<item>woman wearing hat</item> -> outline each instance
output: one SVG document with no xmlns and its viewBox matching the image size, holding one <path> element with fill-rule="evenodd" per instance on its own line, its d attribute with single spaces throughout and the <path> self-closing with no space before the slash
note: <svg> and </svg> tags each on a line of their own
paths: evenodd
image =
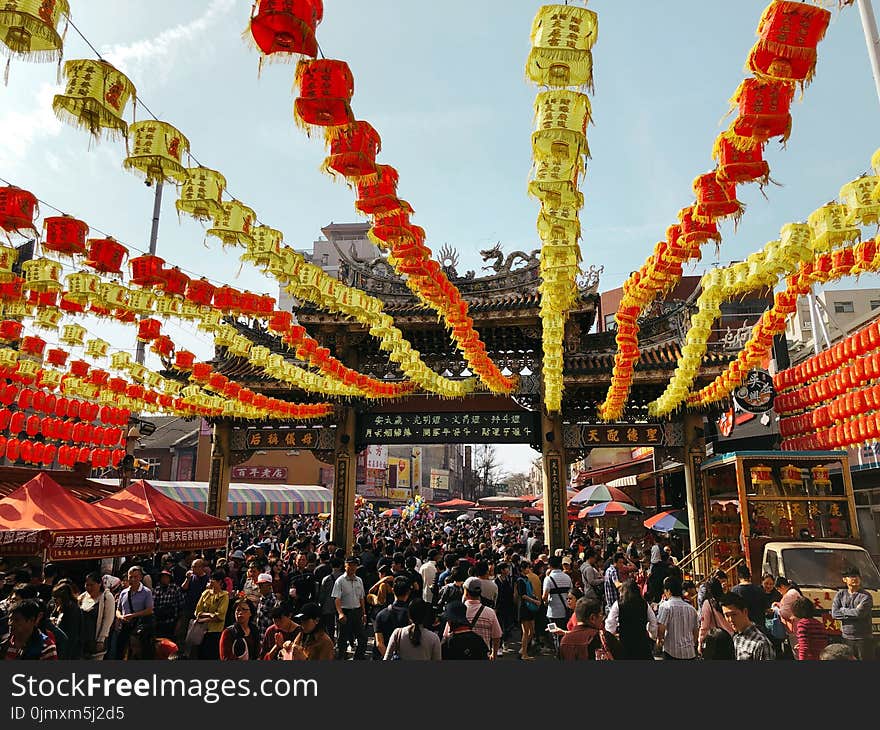
<svg viewBox="0 0 880 730">
<path fill-rule="evenodd" d="M 305 603 L 298 614 L 294 617 L 294 621 L 299 624 L 301 631 L 292 641 L 285 642 L 282 652 L 282 658 L 286 660 L 301 661 L 333 660 L 335 656 L 335 647 L 333 641 L 324 630 L 322 623 L 322 609 L 317 603 Z"/>
</svg>

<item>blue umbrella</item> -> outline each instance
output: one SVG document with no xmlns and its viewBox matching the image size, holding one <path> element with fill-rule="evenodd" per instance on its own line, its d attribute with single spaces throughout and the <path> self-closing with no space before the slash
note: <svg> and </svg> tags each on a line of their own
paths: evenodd
<svg viewBox="0 0 880 730">
<path fill-rule="evenodd" d="M 650 529 L 660 532 L 688 532 L 689 528 L 687 514 L 685 510 L 674 510 L 661 512 L 649 518 L 643 522 L 644 526 Z"/>
</svg>

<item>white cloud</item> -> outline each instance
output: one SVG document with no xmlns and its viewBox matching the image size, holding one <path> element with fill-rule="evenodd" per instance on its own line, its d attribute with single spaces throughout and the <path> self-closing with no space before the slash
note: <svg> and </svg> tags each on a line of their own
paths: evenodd
<svg viewBox="0 0 880 730">
<path fill-rule="evenodd" d="M 13 174 L 22 160 L 27 157 L 35 141 L 47 137 L 53 137 L 59 134 L 63 126 L 53 112 L 52 101 L 54 96 L 61 88 L 44 82 L 26 103 L 9 108 L 0 116 L 0 139 L 11 141 L 0 146 L 0 168 L 7 174 Z"/>
<path fill-rule="evenodd" d="M 234 0 L 212 0 L 204 14 L 189 22 L 177 25 L 161 32 L 157 36 L 132 43 L 109 46 L 102 49 L 103 57 L 126 72 L 130 72 L 140 67 L 146 62 L 158 57 L 165 58 L 174 53 L 185 48 L 187 44 L 205 32 L 215 22 L 239 4 Z"/>
</svg>

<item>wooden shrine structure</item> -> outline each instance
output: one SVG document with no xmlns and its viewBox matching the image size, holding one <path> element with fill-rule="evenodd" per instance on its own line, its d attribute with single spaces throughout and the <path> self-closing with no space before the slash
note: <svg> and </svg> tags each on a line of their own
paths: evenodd
<svg viewBox="0 0 880 730">
<path fill-rule="evenodd" d="M 642 355 L 636 371 L 625 423 L 601 425 L 596 410 L 609 386 L 615 350 L 614 333 L 590 334 L 598 314 L 600 270 L 591 269 L 579 283 L 579 296 L 565 327 L 564 394 L 562 413 L 549 415 L 543 409 L 541 369 L 542 359 L 538 251 L 504 254 L 500 245 L 481 252 L 485 273 L 457 272 L 458 254 L 444 246 L 439 261 L 470 307 L 469 312 L 490 356 L 504 373 L 520 376 L 516 392 L 507 398 L 477 391 L 463 399 L 447 400 L 423 392 L 395 401 L 339 400 L 333 417 L 322 424 L 290 424 L 289 429 L 240 429 L 228 420 L 215 420 L 208 511 L 224 517 L 231 467 L 246 461 L 254 450 L 269 448 L 311 448 L 319 459 L 335 466 L 331 535 L 336 543 L 350 549 L 353 533 L 357 453 L 371 443 L 525 443 L 544 456 L 545 539 L 552 548 L 568 546 L 566 492 L 568 466 L 597 446 L 621 445 L 681 448 L 686 445 L 685 423 L 651 422 L 646 406 L 664 390 L 677 363 L 692 302 L 674 303 L 640 323 Z M 382 256 L 366 261 L 334 244 L 340 256 L 339 279 L 384 301 L 384 308 L 429 367 L 450 378 L 467 377 L 466 363 L 433 311 L 422 306 Z M 403 376 L 365 327 L 358 323 L 307 305 L 293 307 L 299 323 L 336 357 L 355 370 L 380 379 L 401 380 Z M 231 356 L 218 347 L 213 367 L 225 376 L 266 395 L 299 402 L 327 400 L 272 379 L 243 358 Z M 296 354 L 258 324 L 233 323 L 252 340 L 296 362 Z M 710 349 L 696 385 L 704 385 L 720 373 L 732 355 Z"/>
</svg>

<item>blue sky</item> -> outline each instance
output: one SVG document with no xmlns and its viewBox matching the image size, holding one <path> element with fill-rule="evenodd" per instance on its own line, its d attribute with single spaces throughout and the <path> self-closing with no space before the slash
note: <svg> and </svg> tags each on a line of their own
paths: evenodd
<svg viewBox="0 0 880 730">
<path fill-rule="evenodd" d="M 327 0 L 318 38 L 326 56 L 348 60 L 356 78 L 354 108 L 358 118 L 370 120 L 383 137 L 382 161 L 399 168 L 401 195 L 411 202 L 434 250 L 447 242 L 459 248 L 463 268 L 479 268 L 478 250 L 499 240 L 507 250 L 536 248 L 536 203 L 527 197 L 534 88 L 523 80 L 531 21 L 540 4 L 531 0 L 425 2 Z M 583 187 L 587 202 L 582 215 L 584 265 L 605 265 L 602 288 L 616 287 L 648 255 L 678 211 L 692 200 L 691 179 L 712 168 L 711 148 L 739 82 L 765 0 L 673 0 L 666 2 L 593 0 L 589 6 L 599 13 L 599 39 L 595 49 L 594 126 L 588 131 L 592 158 Z M 73 19 L 94 44 L 132 78 L 142 98 L 158 116 L 181 128 L 200 161 L 225 173 L 232 193 L 255 209 L 262 221 L 284 231 L 288 245 L 307 247 L 326 223 L 357 221 L 350 190 L 319 172 L 324 147 L 318 138 L 309 139 L 292 123 L 292 65 L 267 63 L 258 79 L 256 54 L 241 38 L 252 5 L 248 0 L 150 0 L 71 0 Z M 756 187 L 740 189 L 748 210 L 736 233 L 728 224 L 719 258 L 709 249 L 696 273 L 712 263 L 741 259 L 775 237 L 782 223 L 804 219 L 812 210 L 836 196 L 841 185 L 865 171 L 879 142 L 880 113 L 857 10 L 853 7 L 835 15 L 820 52 L 817 78 L 793 109 L 794 130 L 786 149 L 773 142 L 766 151 L 775 181 L 764 198 Z M 0 88 L 0 175 L 135 247 L 146 248 L 153 194 L 138 178 L 122 169 L 123 145 L 111 142 L 91 143 L 85 133 L 58 123 L 50 108 L 56 88 L 54 65 L 13 62 L 8 86 Z M 212 241 L 205 247 L 202 226 L 185 218 L 179 222 L 168 193 L 161 223 L 158 254 L 189 270 L 256 291 L 276 293 L 270 282 Z M 203 357 L 211 354 L 210 340 L 173 324 L 167 332 Z M 532 454 L 524 449 L 502 449 L 510 469 L 525 469 Z M 120 347 L 131 347 L 131 330 L 102 326 L 101 334 Z M 67 59 L 92 56 L 72 30 L 64 50 Z"/>
</svg>

